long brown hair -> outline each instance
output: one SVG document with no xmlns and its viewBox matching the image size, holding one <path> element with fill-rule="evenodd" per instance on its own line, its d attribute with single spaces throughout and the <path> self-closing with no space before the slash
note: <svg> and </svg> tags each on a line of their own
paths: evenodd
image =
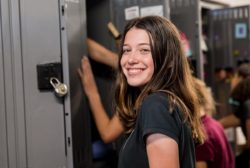
<svg viewBox="0 0 250 168">
<path fill-rule="evenodd" d="M 123 46 L 125 36 L 130 29 L 135 27 L 136 28 L 144 30 L 149 34 L 151 50 L 154 63 L 154 73 L 151 80 L 146 84 L 142 90 L 128 85 L 126 78 L 122 72 L 121 66 L 118 67 L 116 89 L 115 93 L 116 109 L 123 124 L 127 131 L 131 131 L 134 127 L 138 112 L 143 99 L 152 92 L 157 92 L 161 90 L 165 90 L 169 96 L 171 106 L 178 106 L 183 113 L 185 117 L 192 129 L 192 132 L 196 140 L 203 142 L 203 133 L 200 124 L 199 115 L 197 111 L 197 98 L 192 85 L 192 77 L 188 62 L 182 49 L 179 32 L 177 28 L 168 19 L 157 16 L 146 16 L 148 17 L 137 18 L 129 21 L 125 28 L 121 42 Z M 119 60 L 122 58 L 122 51 L 120 51 Z"/>
</svg>

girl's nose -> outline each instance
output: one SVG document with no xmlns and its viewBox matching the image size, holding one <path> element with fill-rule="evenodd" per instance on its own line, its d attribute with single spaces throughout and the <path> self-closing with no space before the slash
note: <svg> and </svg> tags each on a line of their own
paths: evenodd
<svg viewBox="0 0 250 168">
<path fill-rule="evenodd" d="M 129 58 L 128 61 L 129 64 L 134 64 L 139 62 L 137 58 L 133 56 Z"/>
<path fill-rule="evenodd" d="M 132 52 L 129 56 L 128 63 L 132 64 L 137 63 L 139 62 L 136 54 L 137 54 L 136 50 L 135 52 Z"/>
</svg>

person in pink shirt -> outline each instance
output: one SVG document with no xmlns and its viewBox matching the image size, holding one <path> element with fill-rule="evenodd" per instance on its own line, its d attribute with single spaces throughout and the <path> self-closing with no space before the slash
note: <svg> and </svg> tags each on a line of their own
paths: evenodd
<svg viewBox="0 0 250 168">
<path fill-rule="evenodd" d="M 212 115 L 215 111 L 215 105 L 213 97 L 211 92 L 204 82 L 198 79 L 195 79 L 195 86 L 196 90 L 199 100 L 199 107 L 201 115 L 201 120 L 203 124 L 206 135 L 205 144 L 197 145 L 195 149 L 196 153 L 196 168 L 235 168 L 235 157 L 232 151 L 232 149 L 226 137 L 223 126 L 219 122 L 212 118 Z"/>
</svg>

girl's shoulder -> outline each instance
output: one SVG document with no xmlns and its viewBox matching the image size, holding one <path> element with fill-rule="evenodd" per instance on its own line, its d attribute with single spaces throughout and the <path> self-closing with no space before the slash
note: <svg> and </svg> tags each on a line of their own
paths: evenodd
<svg viewBox="0 0 250 168">
<path fill-rule="evenodd" d="M 156 100 L 154 99 L 161 100 L 162 99 L 166 101 L 167 99 L 168 101 L 168 97 L 166 93 L 159 91 L 160 92 L 155 92 L 151 93 L 147 96 L 146 96 L 145 100 L 148 100 L 146 101 L 151 100 Z"/>
</svg>

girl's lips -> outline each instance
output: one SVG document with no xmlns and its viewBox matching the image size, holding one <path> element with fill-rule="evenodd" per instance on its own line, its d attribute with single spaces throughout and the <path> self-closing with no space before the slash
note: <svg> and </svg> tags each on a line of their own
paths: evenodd
<svg viewBox="0 0 250 168">
<path fill-rule="evenodd" d="M 142 70 L 140 69 L 129 69 L 128 72 L 129 75 L 136 75 L 142 72 Z"/>
<path fill-rule="evenodd" d="M 128 68 L 127 70 L 129 75 L 136 75 L 142 72 L 144 70 L 141 68 Z"/>
</svg>

